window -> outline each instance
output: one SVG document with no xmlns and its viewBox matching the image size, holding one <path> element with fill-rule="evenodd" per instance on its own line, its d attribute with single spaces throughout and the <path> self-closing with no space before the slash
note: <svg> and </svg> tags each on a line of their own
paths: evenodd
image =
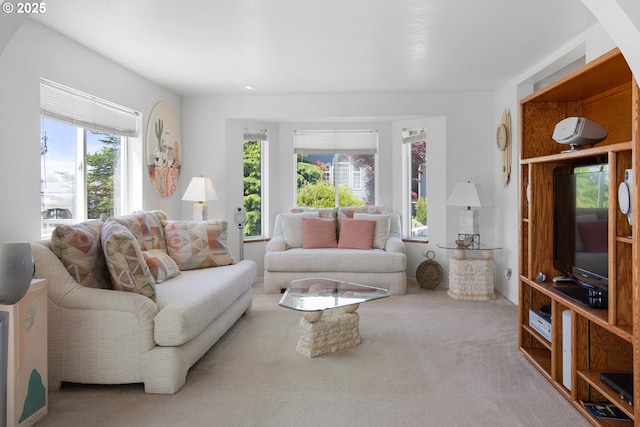
<svg viewBox="0 0 640 427">
<path fill-rule="evenodd" d="M 296 131 L 294 135 L 294 146 L 297 182 L 296 204 L 300 206 L 315 207 L 333 207 L 367 205 L 376 204 L 376 172 L 378 131 Z"/>
<path fill-rule="evenodd" d="M 244 129 L 243 163 L 244 169 L 244 196 L 243 203 L 246 213 L 246 221 L 244 232 L 244 237 L 258 237 L 263 236 L 263 220 L 266 216 L 264 213 L 265 205 L 264 201 L 265 187 L 264 177 L 266 176 L 266 156 L 267 130 L 255 131 Z"/>
<path fill-rule="evenodd" d="M 408 199 L 410 203 L 411 221 L 410 236 L 416 238 L 427 238 L 427 192 L 426 169 L 426 132 L 424 128 L 407 128 L 403 130 L 403 141 L 408 159 L 407 165 L 410 165 L 409 178 L 410 197 Z"/>
<path fill-rule="evenodd" d="M 98 219 L 105 216 L 120 215 L 127 211 L 126 159 L 129 137 L 137 135 L 138 115 L 134 112 L 51 82 L 42 80 L 41 88 L 41 237 L 46 239 L 57 225 L 77 223 L 89 219 Z"/>
</svg>

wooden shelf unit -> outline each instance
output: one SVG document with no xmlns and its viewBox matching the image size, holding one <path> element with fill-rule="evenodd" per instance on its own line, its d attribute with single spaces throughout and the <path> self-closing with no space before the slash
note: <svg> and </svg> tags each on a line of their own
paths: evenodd
<svg viewBox="0 0 640 427">
<path fill-rule="evenodd" d="M 638 158 L 640 102 L 638 85 L 620 51 L 616 48 L 555 83 L 523 99 L 520 104 L 520 145 L 519 302 L 519 347 L 523 354 L 542 375 L 595 426 L 631 425 L 627 422 L 594 418 L 583 408 L 581 401 L 610 401 L 634 420 L 634 425 L 640 425 L 640 403 L 633 406 L 624 401 L 609 387 L 600 381 L 600 372 L 634 372 L 634 401 L 640 402 L 640 296 L 638 289 L 640 278 L 640 225 L 640 203 L 639 188 L 640 162 Z M 607 308 L 597 309 L 587 307 L 553 290 L 552 277 L 563 274 L 553 265 L 553 177 L 555 168 L 597 159 L 609 161 L 609 260 L 609 300 Z M 551 137 L 555 124 L 569 116 L 583 116 L 602 124 L 608 131 L 608 138 L 594 146 L 573 152 L 562 153 L 569 147 L 556 143 Z M 563 384 L 562 313 L 565 309 L 571 311 L 571 391 Z M 633 227 L 618 208 L 617 192 L 618 184 L 623 181 L 625 169 L 633 169 L 632 198 Z M 529 326 L 529 309 L 538 310 L 543 305 L 551 306 L 551 343 Z M 549 279 L 544 282 L 537 281 L 538 272 L 543 272 Z"/>
</svg>

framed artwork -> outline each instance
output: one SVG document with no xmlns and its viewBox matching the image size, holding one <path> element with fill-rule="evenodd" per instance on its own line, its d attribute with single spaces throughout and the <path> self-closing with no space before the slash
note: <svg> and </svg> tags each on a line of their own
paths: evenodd
<svg viewBox="0 0 640 427">
<path fill-rule="evenodd" d="M 163 197 L 170 197 L 177 189 L 181 168 L 181 159 L 180 155 L 181 145 L 181 136 L 178 118 L 168 102 L 161 101 L 154 106 L 149 118 L 146 136 L 146 161 L 150 180 L 156 192 Z"/>
</svg>

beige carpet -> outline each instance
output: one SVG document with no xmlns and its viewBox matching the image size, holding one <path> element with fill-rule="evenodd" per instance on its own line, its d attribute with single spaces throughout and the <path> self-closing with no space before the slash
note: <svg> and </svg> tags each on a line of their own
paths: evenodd
<svg viewBox="0 0 640 427">
<path fill-rule="evenodd" d="M 565 399 L 524 360 L 517 347 L 517 308 L 504 298 L 486 302 L 461 301 L 448 298 L 445 289 L 424 290 L 414 285 L 409 287 L 409 294 L 366 303 L 359 308 L 362 343 L 357 347 L 311 359 L 296 354 L 298 313 L 278 306 L 279 295 L 266 295 L 257 285 L 252 313 L 242 318 L 189 372 L 186 385 L 175 395 L 145 395 L 141 385 L 108 386 L 64 385 L 61 391 L 49 393 L 49 413 L 37 426 L 403 426 L 585 426 L 589 425 Z"/>
</svg>

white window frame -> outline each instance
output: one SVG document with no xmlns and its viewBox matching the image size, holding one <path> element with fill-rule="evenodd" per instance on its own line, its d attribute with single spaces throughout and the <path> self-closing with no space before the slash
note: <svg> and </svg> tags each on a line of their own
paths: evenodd
<svg viewBox="0 0 640 427">
<path fill-rule="evenodd" d="M 414 236 L 412 224 L 412 204 L 411 191 L 412 187 L 411 183 L 412 179 L 412 144 L 418 142 L 424 142 L 426 146 L 427 136 L 425 127 L 408 127 L 402 129 L 403 157 L 404 180 L 403 187 L 403 200 L 405 217 L 409 220 L 405 221 L 404 230 L 405 238 L 416 240 L 429 240 L 428 227 L 427 232 L 424 236 Z M 427 203 L 427 228 L 429 222 L 428 207 Z M 426 167 L 426 158 L 424 164 Z M 422 173 L 426 174 L 426 170 Z"/>
<path fill-rule="evenodd" d="M 374 177 L 375 185 L 373 206 L 379 199 L 379 179 L 378 156 L 378 130 L 353 130 L 294 130 L 294 153 L 293 157 L 294 179 L 294 200 L 297 204 L 297 172 L 298 154 L 331 154 L 335 156 L 339 154 L 348 155 L 374 155 L 375 173 Z M 338 181 L 340 169 L 336 161 L 332 170 L 324 173 L 329 175 L 334 186 L 335 196 L 334 206 L 338 206 Z M 354 190 L 352 175 L 353 165 L 349 162 L 349 186 Z M 360 169 L 360 185 L 358 189 L 362 189 L 362 172 Z"/>
<path fill-rule="evenodd" d="M 86 193 L 87 153 L 86 132 L 92 131 L 121 136 L 120 157 L 120 195 L 113 201 L 118 203 L 118 210 L 123 213 L 142 208 L 142 167 L 129 159 L 142 159 L 142 154 L 140 138 L 141 116 L 139 112 L 56 83 L 46 79 L 40 79 L 40 94 L 41 116 L 73 126 L 77 128 L 76 141 L 79 161 L 75 169 L 82 173 L 77 174 L 76 183 L 81 191 L 77 191 L 76 216 L 73 221 L 79 222 L 87 219 Z"/>
<path fill-rule="evenodd" d="M 260 141 L 260 147 L 261 181 L 260 185 L 261 211 L 261 222 L 260 226 L 261 234 L 254 236 L 243 236 L 245 241 L 258 240 L 263 239 L 267 236 L 268 202 L 268 167 L 269 163 L 268 156 L 269 148 L 268 133 L 267 129 L 253 130 L 247 128 L 243 128 L 243 160 L 244 158 L 244 141 Z M 244 183 L 243 185 L 243 199 L 244 197 Z"/>
</svg>

